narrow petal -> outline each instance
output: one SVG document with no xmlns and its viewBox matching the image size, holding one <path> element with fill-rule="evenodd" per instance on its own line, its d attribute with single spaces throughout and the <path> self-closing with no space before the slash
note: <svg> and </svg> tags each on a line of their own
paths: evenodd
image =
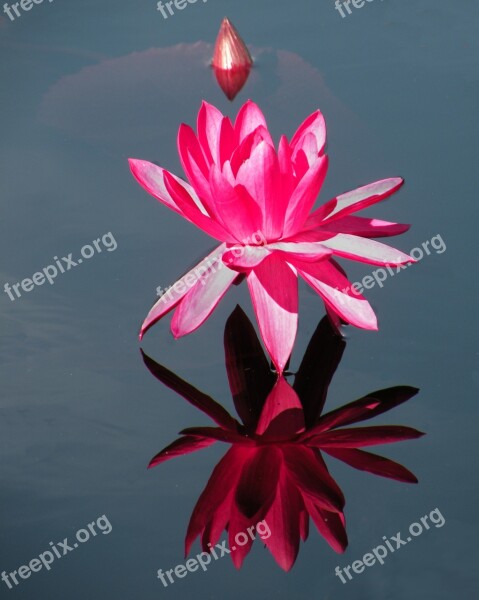
<svg viewBox="0 0 479 600">
<path fill-rule="evenodd" d="M 183 430 L 180 433 L 187 436 L 194 437 L 198 437 L 199 439 L 206 438 L 227 443 L 231 443 L 253 444 L 251 440 L 233 430 L 216 427 L 191 427 Z"/>
<path fill-rule="evenodd" d="M 263 540 L 269 550 L 280 567 L 285 571 L 289 571 L 295 563 L 299 550 L 301 522 L 303 522 L 303 534 L 305 530 L 303 517 L 304 511 L 304 503 L 294 484 L 288 477 L 286 472 L 283 468 L 280 476 L 275 499 L 264 519 L 271 534 Z"/>
<path fill-rule="evenodd" d="M 264 259 L 270 255 L 268 248 L 263 246 L 234 246 L 224 252 L 222 259 L 225 266 L 235 270 L 248 272 L 259 265 Z"/>
<path fill-rule="evenodd" d="M 409 224 L 400 224 L 376 219 L 353 216 L 347 216 L 327 222 L 320 227 L 320 231 L 328 231 L 334 233 L 342 233 L 369 238 L 397 236 L 411 229 Z"/>
<path fill-rule="evenodd" d="M 197 265 L 188 272 L 163 294 L 150 310 L 141 327 L 140 334 L 140 340 L 148 329 L 152 326 L 179 303 L 191 289 L 192 285 L 199 285 L 203 283 L 204 276 L 212 266 L 221 261 L 221 257 L 226 247 L 224 243 L 216 248 Z"/>
<path fill-rule="evenodd" d="M 327 173 L 328 163 L 328 156 L 323 156 L 318 158 L 308 170 L 299 182 L 292 194 L 286 212 L 283 234 L 284 237 L 293 235 L 302 228 L 319 193 Z"/>
<path fill-rule="evenodd" d="M 185 556 L 187 556 L 196 537 L 200 535 L 213 516 L 217 509 L 222 506 L 223 500 L 230 490 L 235 489 L 242 471 L 243 464 L 254 451 L 250 448 L 245 446 L 232 446 L 216 466 L 213 471 L 207 484 L 196 504 L 190 519 L 185 541 Z"/>
<path fill-rule="evenodd" d="M 169 173 L 165 171 L 164 178 L 165 186 L 184 216 L 205 232 L 213 237 L 222 241 L 235 241 L 236 239 L 225 225 L 210 217 L 205 209 L 202 211 L 197 207 L 185 186 L 183 182 L 175 178 Z"/>
<path fill-rule="evenodd" d="M 323 152 L 326 142 L 326 126 L 324 118 L 321 112 L 317 110 L 306 118 L 304 122 L 299 126 L 292 139 L 290 145 L 293 150 L 300 148 L 309 134 L 313 135 L 316 140 L 316 145 L 318 149 L 318 154 Z"/>
<path fill-rule="evenodd" d="M 318 423 L 310 432 L 314 434 L 342 426 L 346 426 L 361 421 L 368 420 L 390 410 L 395 407 L 407 401 L 418 393 L 420 389 L 409 386 L 397 386 L 373 392 L 363 397 L 322 416 Z"/>
<path fill-rule="evenodd" d="M 256 435 L 264 435 L 265 438 L 285 437 L 285 438 L 293 436 L 304 430 L 304 418 L 302 405 L 300 400 L 296 393 L 286 380 L 282 377 L 280 377 L 265 402 L 256 430 Z"/>
<path fill-rule="evenodd" d="M 329 201 L 312 213 L 305 224 L 305 228 L 310 228 L 320 226 L 326 221 L 343 217 L 379 202 L 395 193 L 404 183 L 403 179 L 399 178 L 391 178 L 375 182 L 338 196 Z"/>
<path fill-rule="evenodd" d="M 184 298 L 176 310 L 171 323 L 171 330 L 175 338 L 188 334 L 200 327 L 211 314 L 238 275 L 238 273 L 227 268 L 221 263 L 217 266 L 211 266 L 205 274 L 200 283 L 197 283 L 188 293 Z"/>
<path fill-rule="evenodd" d="M 296 335 L 298 315 L 298 298 L 297 277 L 289 266 L 272 254 L 266 259 L 248 275 L 247 280 L 262 337 L 269 353 L 280 375 L 291 353 Z"/>
<path fill-rule="evenodd" d="M 253 325 L 241 308 L 237 306 L 227 321 L 224 334 L 225 362 L 230 388 L 237 412 L 245 426 L 254 429 L 266 399 L 274 386 L 276 377 L 271 371 Z"/>
<path fill-rule="evenodd" d="M 345 525 L 344 515 L 341 513 L 336 513 L 329 511 L 323 509 L 308 498 L 305 498 L 306 507 L 318 531 L 336 553 L 343 553 L 348 545 L 348 540 Z"/>
<path fill-rule="evenodd" d="M 304 408 L 307 428 L 315 424 L 322 412 L 330 383 L 339 364 L 346 346 L 345 340 L 334 331 L 327 317 L 321 320 L 310 341 L 294 380 L 294 389 L 300 398 Z"/>
<path fill-rule="evenodd" d="M 282 460 L 282 454 L 274 445 L 257 448 L 251 455 L 248 460 L 244 463 L 236 491 L 235 502 L 242 514 L 248 518 L 256 517 L 260 511 L 266 513 L 275 498 Z"/>
<path fill-rule="evenodd" d="M 217 108 L 203 100 L 201 108 L 198 114 L 197 129 L 199 142 L 206 160 L 209 165 L 214 164 L 220 164 L 219 149 L 219 140 L 223 115 Z"/>
<path fill-rule="evenodd" d="M 234 234 L 235 238 L 241 242 L 246 243 L 254 233 L 261 229 L 262 225 L 262 213 L 260 207 L 252 197 L 247 194 L 243 194 L 232 186 L 217 167 L 213 166 L 210 172 L 210 186 L 216 211 L 216 214 L 220 216 L 223 226 Z"/>
<path fill-rule="evenodd" d="M 367 300 L 361 294 L 356 294 L 352 291 L 351 284 L 347 279 L 330 261 L 326 260 L 315 263 L 300 262 L 293 262 L 299 274 L 313 289 L 319 293 L 327 305 L 345 321 L 361 328 L 377 330 L 377 321 L 374 312 Z"/>
<path fill-rule="evenodd" d="M 332 250 L 326 247 L 320 242 L 276 242 L 268 244 L 266 248 L 270 251 L 275 250 L 284 253 L 285 261 L 289 257 L 295 259 L 295 260 L 315 262 L 329 256 L 332 254 Z"/>
<path fill-rule="evenodd" d="M 327 431 L 309 438 L 303 442 L 310 446 L 321 448 L 337 447 L 338 448 L 353 448 L 391 443 L 422 437 L 424 433 L 412 428 L 401 426 L 371 426 Z"/>
<path fill-rule="evenodd" d="M 158 453 L 149 463 L 148 468 L 151 468 L 172 458 L 194 452 L 204 448 L 210 446 L 216 442 L 216 440 L 211 438 L 194 436 L 185 436 L 178 439 Z"/>
<path fill-rule="evenodd" d="M 255 103 L 250 100 L 248 100 L 240 109 L 237 116 L 234 127 L 238 142 L 240 143 L 251 133 L 256 130 L 259 126 L 263 126 L 267 131 L 267 122 L 261 110 Z"/>
<path fill-rule="evenodd" d="M 343 494 L 332 477 L 316 458 L 313 451 L 305 447 L 289 445 L 291 446 L 285 446 L 283 450 L 286 467 L 290 476 L 299 488 L 304 496 L 308 497 L 323 508 L 335 512 L 342 512 L 345 503 Z"/>
<path fill-rule="evenodd" d="M 191 404 L 206 414 L 216 423 L 221 427 L 233 431 L 237 431 L 238 422 L 218 403 L 209 396 L 200 391 L 196 388 L 162 365 L 152 359 L 141 350 L 141 354 L 145 365 L 154 377 L 156 377 L 160 382 L 180 395 Z"/>
<path fill-rule="evenodd" d="M 337 449 L 328 448 L 325 452 L 333 457 L 342 461 L 356 469 L 364 471 L 380 476 L 408 483 L 417 483 L 418 481 L 415 475 L 403 466 L 393 461 L 382 456 L 356 449 Z"/>
<path fill-rule="evenodd" d="M 325 246 L 331 249 L 336 255 L 351 259 L 376 265 L 399 265 L 417 262 L 414 258 L 396 249 L 376 241 L 353 235 L 339 233 L 335 236 L 321 242 Z"/>
<path fill-rule="evenodd" d="M 258 205 L 263 217 L 263 224 L 261 229 L 268 240 L 281 237 L 283 229 L 284 213 L 280 210 L 275 202 L 279 194 L 279 168 L 278 159 L 274 147 L 263 140 L 253 150 L 250 156 L 239 169 L 236 178 L 237 184 L 244 186 L 248 192 Z"/>
<path fill-rule="evenodd" d="M 179 206 L 176 198 L 166 186 L 165 179 L 166 174 L 182 188 L 192 204 L 200 214 L 208 214 L 205 208 L 202 204 L 195 191 L 189 184 L 155 164 L 143 160 L 133 159 L 129 159 L 130 170 L 137 181 L 146 191 L 169 208 L 180 214 L 190 221 L 195 222 L 189 215 L 184 213 L 182 207 Z"/>
</svg>

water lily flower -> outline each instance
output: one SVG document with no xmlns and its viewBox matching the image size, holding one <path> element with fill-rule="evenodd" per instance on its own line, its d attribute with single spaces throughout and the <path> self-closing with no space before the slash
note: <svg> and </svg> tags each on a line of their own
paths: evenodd
<svg viewBox="0 0 479 600">
<path fill-rule="evenodd" d="M 207 552 L 217 543 L 223 530 L 227 529 L 233 562 L 239 569 L 252 546 L 251 538 L 243 546 L 234 545 L 237 534 L 264 520 L 271 531 L 270 537 L 263 540 L 279 565 L 288 571 L 296 560 L 301 539 L 307 540 L 310 517 L 317 529 L 335 551 L 343 552 L 348 544 L 343 511 L 345 502 L 342 491 L 330 474 L 321 454 L 327 454 L 357 469 L 404 482 L 417 483 L 416 477 L 403 466 L 379 455 L 364 451 L 363 447 L 418 438 L 422 433 L 407 426 L 346 427 L 376 416 L 406 401 L 417 393 L 416 387 L 400 386 L 377 391 L 326 414 L 322 414 L 329 384 L 343 353 L 345 342 L 334 331 L 326 317 L 322 320 L 312 338 L 292 386 L 281 376 L 276 378 L 270 369 L 252 324 L 238 306 L 228 320 L 225 330 L 226 365 L 233 399 L 240 421 L 231 416 L 223 406 L 144 354 L 145 364 L 153 375 L 215 421 L 216 427 L 194 427 L 183 430 L 181 437 L 158 453 L 150 462 L 150 468 L 174 457 L 190 453 L 220 442 L 232 445 L 215 468 L 192 513 L 186 537 L 186 556 L 196 538 L 200 537 L 203 550 Z"/>
<path fill-rule="evenodd" d="M 253 61 L 249 51 L 240 35 L 228 18 L 224 18 L 222 22 L 215 46 L 212 65 L 218 83 L 229 100 L 233 100 L 245 84 L 249 76 Z"/>
<path fill-rule="evenodd" d="M 150 311 L 141 328 L 140 337 L 165 314 L 177 307 L 171 323 L 172 334 L 177 338 L 196 330 L 209 316 L 232 284 L 241 277 L 246 277 L 262 337 L 278 372 L 282 372 L 291 353 L 297 331 L 298 313 L 298 276 L 305 280 L 322 298 L 329 312 L 346 322 L 367 329 L 377 329 L 376 317 L 368 301 L 353 288 L 342 270 L 332 257 L 342 257 L 377 265 L 399 265 L 415 261 L 411 256 L 370 238 L 398 235 L 410 226 L 356 216 L 352 214 L 390 196 L 402 186 L 403 180 L 399 178 L 381 180 L 337 196 L 316 209 L 312 209 L 326 175 L 328 159 L 325 153 L 326 135 L 325 121 L 319 110 L 310 115 L 300 126 L 290 141 L 283 135 L 276 150 L 263 115 L 257 105 L 248 100 L 241 108 L 234 123 L 213 106 L 204 101 L 198 115 L 197 134 L 188 125 L 182 124 L 178 136 L 179 155 L 190 184 L 158 166 L 144 160 L 130 159 L 130 168 L 135 178 L 149 193 L 221 243 L 217 248 L 162 295 Z"/>
</svg>

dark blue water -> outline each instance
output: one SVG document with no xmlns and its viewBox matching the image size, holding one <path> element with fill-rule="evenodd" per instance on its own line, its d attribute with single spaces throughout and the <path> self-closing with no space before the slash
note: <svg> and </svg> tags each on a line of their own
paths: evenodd
<svg viewBox="0 0 479 600">
<path fill-rule="evenodd" d="M 102 250 L 49 282 L 14 297 L 1 293 L 1 532 L 0 571 L 12 572 L 104 515 L 110 524 L 78 548 L 10 588 L 0 580 L 1 598 L 79 598 L 153 599 L 168 595 L 182 598 L 387 599 L 472 597 L 477 585 L 477 493 L 475 433 L 478 379 L 476 251 L 477 196 L 478 6 L 474 0 L 453 3 L 442 0 L 374 0 L 342 19 L 332 0 L 196 2 L 164 20 L 154 2 L 46 0 L 11 20 L 3 12 L 0 24 L 1 287 L 21 282 L 69 253 L 78 258 L 80 248 L 99 239 Z M 191 510 L 225 447 L 220 444 L 146 471 L 147 462 L 185 427 L 210 424 L 207 418 L 153 378 L 142 364 L 137 337 L 138 327 L 154 300 L 156 286 L 166 287 L 212 248 L 211 239 L 144 193 L 130 175 L 126 160 L 131 156 L 153 161 L 179 174 L 175 132 L 182 121 L 193 124 L 203 97 L 231 116 L 249 96 L 263 108 L 273 135 L 292 134 L 300 122 L 319 106 L 328 124 L 330 167 L 321 200 L 383 177 L 403 176 L 407 185 L 389 201 L 367 210 L 372 217 L 414 224 L 410 231 L 392 242 L 406 252 L 440 235 L 431 255 L 365 292 L 379 317 L 379 333 L 348 329 L 347 349 L 328 396 L 328 410 L 377 389 L 405 383 L 422 389 L 416 398 L 378 419 L 376 423 L 409 425 L 427 433 L 422 439 L 388 446 L 384 453 L 413 470 L 420 484 L 412 487 L 328 462 L 345 495 L 349 548 L 338 557 L 313 529 L 292 571 L 286 575 L 257 541 L 240 572 L 225 558 L 164 588 L 155 573 L 184 563 L 183 541 Z M 253 315 L 245 285 L 233 288 L 201 330 L 175 343 L 168 330 L 169 316 L 147 334 L 142 345 L 147 353 L 233 411 L 223 358 L 223 327 L 236 303 Z M 247 85 L 232 104 L 223 96 L 207 66 L 220 21 L 228 14 L 252 49 L 257 64 Z M 334 574 L 335 566 L 348 566 L 437 507 L 446 520 L 344 585 Z M 324 309 L 318 297 L 301 285 L 299 333 L 290 369 L 295 370 Z M 373 269 L 349 263 L 350 280 L 360 280 Z"/>
</svg>

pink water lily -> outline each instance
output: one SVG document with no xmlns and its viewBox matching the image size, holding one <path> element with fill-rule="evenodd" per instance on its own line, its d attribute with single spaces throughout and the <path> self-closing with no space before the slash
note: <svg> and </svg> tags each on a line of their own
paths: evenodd
<svg viewBox="0 0 479 600">
<path fill-rule="evenodd" d="M 315 210 L 312 209 L 326 175 L 329 160 L 325 154 L 326 130 L 324 118 L 319 110 L 310 115 L 300 126 L 290 141 L 283 135 L 276 150 L 261 109 L 249 100 L 240 109 L 234 124 L 215 107 L 204 101 L 198 115 L 197 134 L 187 125 L 181 124 L 178 136 L 178 149 L 183 168 L 190 183 L 147 161 L 130 159 L 130 167 L 135 178 L 149 193 L 221 243 L 216 249 L 170 288 L 151 309 L 142 326 L 140 337 L 165 314 L 177 306 L 171 325 L 173 336 L 179 337 L 196 330 L 209 316 L 235 280 L 245 275 L 263 339 L 277 370 L 281 373 L 291 353 L 297 331 L 298 313 L 298 274 L 322 297 L 329 313 L 348 323 L 367 329 L 377 329 L 376 317 L 368 301 L 354 290 L 333 255 L 376 265 L 399 265 L 415 261 L 409 255 L 370 238 L 396 235 L 405 232 L 410 226 L 351 215 L 388 197 L 401 187 L 403 181 L 400 177 L 381 180 L 333 198 Z"/>
<path fill-rule="evenodd" d="M 212 419 L 216 426 L 190 427 L 183 430 L 180 437 L 153 457 L 148 466 L 154 467 L 174 458 L 201 450 L 219 442 L 231 445 L 214 470 L 193 511 L 185 540 L 186 555 L 196 538 L 200 538 L 203 550 L 207 552 L 218 542 L 223 529 L 227 529 L 231 548 L 237 534 L 264 519 L 272 533 L 264 543 L 284 571 L 291 569 L 299 552 L 300 540 L 308 537 L 310 519 L 327 542 L 337 552 L 343 552 L 348 544 L 344 513 L 345 498 L 323 459 L 323 453 L 356 469 L 401 482 L 418 483 L 415 475 L 401 464 L 363 448 L 419 438 L 423 433 L 410 427 L 393 425 L 351 426 L 376 417 L 400 405 L 416 395 L 418 388 L 399 386 L 378 390 L 329 412 L 324 411 L 329 386 L 345 348 L 345 341 L 337 335 L 327 318 L 323 318 L 312 337 L 292 385 L 282 376 L 277 378 L 272 372 L 252 324 L 238 306 L 227 321 L 225 329 L 225 355 L 227 372 L 238 420 L 216 401 L 143 353 L 144 362 L 154 376 Z M 235 566 L 240 567 L 254 542 L 250 540 L 230 554 Z"/>
</svg>

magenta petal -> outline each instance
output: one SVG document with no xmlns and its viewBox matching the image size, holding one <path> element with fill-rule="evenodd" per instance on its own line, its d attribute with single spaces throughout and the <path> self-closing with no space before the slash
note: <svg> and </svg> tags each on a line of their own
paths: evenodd
<svg viewBox="0 0 479 600">
<path fill-rule="evenodd" d="M 263 541 L 282 570 L 289 571 L 293 566 L 298 554 L 300 539 L 300 529 L 306 535 L 306 528 L 303 514 L 307 518 L 302 499 L 292 482 L 288 480 L 287 474 L 282 470 L 275 499 L 264 519 L 267 524 L 271 534 Z"/>
<path fill-rule="evenodd" d="M 370 419 L 390 410 L 395 407 L 407 401 L 418 393 L 419 389 L 409 386 L 396 386 L 390 388 L 379 390 L 372 392 L 366 396 L 352 402 L 322 416 L 315 427 L 308 432 L 313 434 L 339 427 Z"/>
<path fill-rule="evenodd" d="M 171 330 L 175 338 L 188 334 L 200 327 L 204 321 L 208 318 L 238 275 L 238 273 L 227 268 L 221 262 L 218 267 L 210 267 L 208 271 L 203 277 L 200 283 L 196 283 L 184 298 L 176 310 L 171 323 Z"/>
<path fill-rule="evenodd" d="M 335 512 L 342 512 L 345 502 L 344 497 L 340 489 L 325 467 L 318 461 L 312 449 L 304 447 L 291 445 L 284 447 L 283 451 L 286 465 L 289 475 L 300 489 L 303 496 L 308 497 L 323 508 Z"/>
<path fill-rule="evenodd" d="M 409 483 L 417 483 L 418 481 L 415 475 L 403 466 L 393 461 L 382 456 L 356 449 L 332 448 L 328 448 L 325 452 L 331 456 L 342 461 L 356 469 L 372 473 L 376 475 L 393 479 L 399 481 Z"/>
<path fill-rule="evenodd" d="M 328 448 L 332 447 L 343 448 L 354 448 L 364 446 L 392 443 L 422 437 L 424 433 L 409 427 L 399 426 L 372 426 L 368 427 L 362 427 L 327 431 L 309 438 L 303 443 L 319 448 Z"/>
<path fill-rule="evenodd" d="M 398 265 L 417 262 L 414 258 L 396 249 L 377 241 L 353 235 L 339 233 L 332 237 L 321 242 L 325 246 L 330 249 L 337 255 L 367 263 L 377 265 Z"/>
<path fill-rule="evenodd" d="M 215 443 L 216 439 L 196 436 L 186 436 L 176 440 L 157 454 L 149 463 L 148 468 L 151 468 L 172 458 L 194 452 L 201 449 L 209 446 Z"/>
<path fill-rule="evenodd" d="M 262 140 L 253 150 L 250 156 L 239 169 L 236 178 L 237 184 L 245 187 L 247 191 L 256 202 L 262 214 L 263 222 L 261 230 L 266 238 L 278 238 L 282 233 L 283 227 L 284 213 L 276 202 L 279 193 L 279 167 L 277 155 L 273 146 Z"/>
<path fill-rule="evenodd" d="M 210 185 L 215 206 L 218 215 L 220 216 L 225 228 L 233 232 L 237 240 L 243 243 L 247 243 L 251 236 L 261 228 L 262 224 L 262 214 L 260 208 L 253 198 L 247 194 L 241 194 L 241 191 L 235 189 L 222 174 L 218 167 L 213 166 L 210 172 Z"/>
<path fill-rule="evenodd" d="M 223 244 L 216 248 L 198 264 L 168 289 L 165 292 L 150 310 L 141 327 L 140 334 L 140 340 L 148 329 L 178 304 L 191 289 L 191 282 L 195 285 L 200 285 L 200 281 L 211 265 L 221 262 L 221 257 L 227 245 Z"/>
<path fill-rule="evenodd" d="M 348 545 L 348 540 L 345 525 L 344 514 L 331 512 L 323 509 L 308 498 L 305 498 L 306 507 L 317 529 L 331 547 L 338 553 L 343 553 Z"/>
<path fill-rule="evenodd" d="M 198 114 L 197 128 L 199 141 L 208 164 L 220 164 L 219 149 L 219 142 L 221 127 L 223 119 L 223 114 L 215 107 L 204 100 Z"/>
<path fill-rule="evenodd" d="M 245 426 L 253 430 L 258 419 L 266 399 L 275 384 L 276 378 L 271 370 L 254 328 L 251 322 L 241 308 L 237 306 L 226 322 L 224 336 L 225 360 L 229 383 L 236 410 Z"/>
<path fill-rule="evenodd" d="M 282 457 L 281 453 L 274 445 L 258 447 L 250 456 L 248 460 L 244 463 L 236 492 L 235 500 L 236 504 L 243 515 L 248 518 L 253 518 L 261 511 L 264 513 L 269 509 L 275 497 L 282 461 Z"/>
<path fill-rule="evenodd" d="M 195 407 L 207 414 L 211 419 L 221 427 L 229 430 L 236 431 L 238 423 L 226 410 L 223 406 L 187 382 L 182 379 L 177 375 L 152 359 L 141 350 L 141 352 L 144 363 L 152 375 L 165 385 L 180 395 Z"/>
<path fill-rule="evenodd" d="M 312 213 L 305 224 L 305 228 L 310 228 L 320 226 L 326 221 L 343 217 L 372 205 L 388 197 L 397 191 L 404 183 L 403 179 L 399 178 L 391 178 L 375 182 L 338 196 L 329 201 Z"/>
<path fill-rule="evenodd" d="M 240 271 L 249 271 L 253 268 L 257 267 L 266 257 L 270 255 L 268 248 L 261 246 L 235 246 L 225 251 L 222 258 L 224 264 L 229 268 Z"/>
<path fill-rule="evenodd" d="M 289 241 L 287 242 L 277 242 L 268 244 L 267 249 L 271 251 L 274 250 L 284 253 L 284 260 L 292 259 L 302 261 L 308 261 L 315 262 L 332 255 L 332 250 L 326 247 L 319 242 L 299 242 Z"/>
<path fill-rule="evenodd" d="M 362 295 L 353 293 L 350 281 L 328 260 L 315 263 L 299 262 L 293 263 L 302 277 L 314 290 L 318 292 L 329 307 L 345 321 L 361 328 L 377 330 L 377 320 L 373 310 L 368 302 Z"/>
<path fill-rule="evenodd" d="M 313 135 L 316 140 L 316 145 L 318 149 L 318 154 L 323 152 L 326 142 L 326 126 L 324 118 L 321 112 L 317 110 L 305 119 L 305 121 L 299 126 L 292 139 L 290 145 L 293 150 L 296 150 L 302 147 L 309 134 Z"/>
<path fill-rule="evenodd" d="M 304 430 L 304 420 L 302 404 L 294 390 L 284 378 L 280 377 L 266 400 L 256 428 L 256 434 L 268 437 L 280 437 L 293 436 Z M 279 416 L 286 414 L 287 419 L 280 419 Z"/>
<path fill-rule="evenodd" d="M 191 427 L 185 429 L 180 432 L 182 435 L 186 435 L 190 437 L 207 438 L 217 441 L 221 441 L 227 443 L 253 444 L 253 441 L 233 430 L 216 427 Z"/>
<path fill-rule="evenodd" d="M 248 275 L 247 280 L 262 337 L 269 353 L 280 375 L 291 353 L 296 335 L 298 315 L 298 298 L 297 277 L 288 265 L 274 255 L 270 255 Z"/>
<path fill-rule="evenodd" d="M 213 471 L 211 476 L 196 505 L 191 516 L 185 541 L 185 555 L 187 556 L 196 537 L 200 535 L 213 516 L 214 512 L 220 507 L 227 491 L 235 488 L 241 474 L 243 464 L 248 458 L 252 454 L 253 450 L 245 446 L 232 446 L 216 466 Z"/>
<path fill-rule="evenodd" d="M 249 99 L 240 109 L 237 116 L 234 127 L 239 144 L 251 133 L 256 130 L 259 126 L 263 126 L 267 131 L 267 125 L 266 120 L 262 112 L 256 104 Z"/>
<path fill-rule="evenodd" d="M 328 156 L 322 156 L 315 161 L 302 178 L 296 187 L 292 194 L 287 207 L 285 218 L 283 234 L 284 237 L 291 236 L 302 228 L 315 201 L 319 193 L 327 173 L 328 163 Z"/>
<path fill-rule="evenodd" d="M 404 233 L 410 229 L 410 225 L 406 224 L 400 224 L 376 219 L 353 216 L 347 216 L 331 221 L 320 226 L 320 231 L 326 231 L 334 233 L 341 233 L 370 238 L 395 236 Z"/>
<path fill-rule="evenodd" d="M 191 221 L 189 217 L 185 215 L 165 185 L 164 177 L 167 172 L 173 180 L 180 181 L 179 185 L 183 186 L 186 192 L 191 198 L 193 203 L 198 207 L 202 206 L 193 188 L 187 183 L 178 179 L 175 175 L 156 165 L 147 161 L 129 158 L 129 163 L 131 171 L 137 181 L 146 191 L 168 207 Z"/>
</svg>

